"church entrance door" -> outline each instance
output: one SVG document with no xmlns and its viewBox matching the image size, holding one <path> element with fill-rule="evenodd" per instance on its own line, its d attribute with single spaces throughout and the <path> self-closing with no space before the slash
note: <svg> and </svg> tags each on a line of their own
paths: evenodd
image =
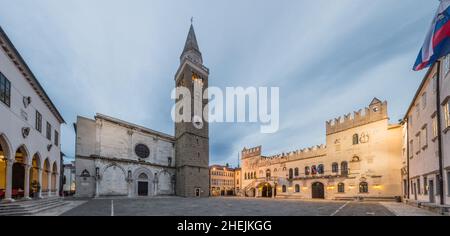
<svg viewBox="0 0 450 236">
<path fill-rule="evenodd" d="M 142 181 L 138 182 L 138 196 L 148 196 L 148 182 L 145 182 Z"/>
<path fill-rule="evenodd" d="M 312 184 L 312 198 L 315 199 L 323 199 L 325 198 L 324 193 L 324 185 L 322 183 L 318 182 Z"/>
</svg>

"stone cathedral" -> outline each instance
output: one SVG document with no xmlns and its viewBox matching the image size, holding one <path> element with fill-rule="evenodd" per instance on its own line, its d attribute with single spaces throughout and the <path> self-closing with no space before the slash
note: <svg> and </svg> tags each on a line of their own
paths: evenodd
<svg viewBox="0 0 450 236">
<path fill-rule="evenodd" d="M 76 197 L 124 196 L 131 197 L 143 196 L 176 195 L 186 197 L 209 197 L 209 130 L 208 123 L 201 118 L 190 122 L 175 122 L 175 136 L 166 134 L 144 127 L 101 114 L 97 114 L 93 119 L 78 116 L 74 126 L 76 134 Z M 202 55 L 199 49 L 194 30 L 191 24 L 183 52 L 180 58 L 180 65 L 175 75 L 175 86 L 188 88 L 193 99 L 194 95 L 194 83 L 201 83 L 201 93 L 208 87 L 209 69 L 203 65 Z M 207 99 L 199 100 L 204 106 L 208 103 Z M 192 104 L 192 112 L 195 104 Z"/>
</svg>

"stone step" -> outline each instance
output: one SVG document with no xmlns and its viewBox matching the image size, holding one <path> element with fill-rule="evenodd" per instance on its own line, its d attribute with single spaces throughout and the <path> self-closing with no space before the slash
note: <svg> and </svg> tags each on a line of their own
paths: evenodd
<svg viewBox="0 0 450 236">
<path fill-rule="evenodd" d="M 61 206 L 67 204 L 67 202 L 65 202 L 60 198 L 50 198 L 48 199 L 21 201 L 12 203 L 4 204 L 0 207 L 0 216 L 19 216 L 32 215 L 48 209 L 50 209 Z"/>
</svg>

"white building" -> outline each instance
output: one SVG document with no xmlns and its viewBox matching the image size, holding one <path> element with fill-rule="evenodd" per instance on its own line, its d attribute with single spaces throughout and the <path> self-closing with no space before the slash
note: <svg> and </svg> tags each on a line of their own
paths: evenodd
<svg viewBox="0 0 450 236">
<path fill-rule="evenodd" d="M 174 137 L 143 127 L 97 113 L 94 120 L 82 117 L 77 117 L 76 130 L 76 197 L 123 196 L 134 197 L 139 196 L 174 195 L 175 166 L 174 153 Z"/>
<path fill-rule="evenodd" d="M 60 145 L 60 127 L 64 122 L 62 117 L 42 87 L 3 30 L 0 27 L 0 149 L 0 198 L 4 201 L 12 201 L 18 198 L 57 196 L 59 191 Z"/>
</svg>

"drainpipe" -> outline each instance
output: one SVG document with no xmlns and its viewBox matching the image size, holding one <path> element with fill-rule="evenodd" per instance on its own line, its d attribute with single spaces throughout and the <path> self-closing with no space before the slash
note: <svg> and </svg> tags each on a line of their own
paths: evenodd
<svg viewBox="0 0 450 236">
<path fill-rule="evenodd" d="M 442 166 L 443 159 L 442 144 L 442 140 L 441 131 L 442 133 L 441 124 L 441 114 L 440 93 L 440 76 L 441 65 L 441 61 L 436 61 L 437 65 L 436 88 L 436 100 L 437 112 L 436 116 L 437 120 L 438 138 L 438 144 L 439 166 L 439 173 L 440 177 L 438 181 L 440 188 L 440 204 L 444 206 L 444 197 L 443 170 L 443 164 Z"/>
</svg>

